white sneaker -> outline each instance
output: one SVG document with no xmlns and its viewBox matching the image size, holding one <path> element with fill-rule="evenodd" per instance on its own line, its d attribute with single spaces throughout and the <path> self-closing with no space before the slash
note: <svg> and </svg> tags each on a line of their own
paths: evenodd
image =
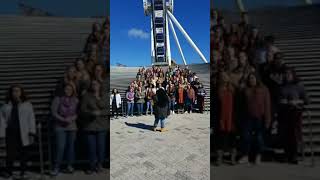
<svg viewBox="0 0 320 180">
<path fill-rule="evenodd" d="M 248 156 L 244 156 L 240 159 L 239 159 L 238 163 L 241 164 L 245 164 L 249 163 L 248 158 Z"/>
<path fill-rule="evenodd" d="M 255 163 L 257 165 L 261 164 L 261 155 L 257 155 Z"/>
</svg>

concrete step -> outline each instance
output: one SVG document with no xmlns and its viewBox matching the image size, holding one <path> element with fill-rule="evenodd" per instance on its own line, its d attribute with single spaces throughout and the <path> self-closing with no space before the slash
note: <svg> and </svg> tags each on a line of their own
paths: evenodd
<svg viewBox="0 0 320 180">
<path fill-rule="evenodd" d="M 25 69 L 30 68 L 28 69 L 35 68 L 44 68 L 48 67 L 53 68 L 59 68 L 63 67 L 64 68 L 74 64 L 74 58 L 70 58 L 70 60 L 66 60 L 59 63 L 52 63 L 38 64 L 11 64 L 7 65 L 3 64 L 0 65 L 1 67 L 0 71 L 6 69 L 8 72 L 8 69 Z"/>
<path fill-rule="evenodd" d="M 0 60 L 0 66 L 3 67 L 7 65 L 16 66 L 27 65 L 25 66 L 37 64 L 40 65 L 47 65 L 58 64 L 62 64 L 66 62 L 74 62 L 76 57 L 78 56 L 74 55 L 70 55 L 70 57 L 64 57 L 66 58 L 60 57 L 47 57 L 47 59 L 43 56 L 44 57 L 19 58 L 19 60 L 13 59 L 15 60 L 5 61 L 1 59 Z"/>
<path fill-rule="evenodd" d="M 4 74 L 7 76 L 18 77 L 33 76 L 35 77 L 48 74 L 62 74 L 66 71 L 64 70 L 46 70 L 48 71 L 43 70 L 45 71 L 40 71 L 34 72 L 30 71 L 26 71 L 8 72 Z"/>
</svg>

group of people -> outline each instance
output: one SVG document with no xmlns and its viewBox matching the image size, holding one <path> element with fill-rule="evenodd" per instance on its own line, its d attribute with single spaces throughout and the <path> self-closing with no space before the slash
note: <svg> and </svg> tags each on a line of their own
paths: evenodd
<svg viewBox="0 0 320 180">
<path fill-rule="evenodd" d="M 106 63 L 106 51 L 109 39 L 109 23 L 107 18 L 102 25 L 96 22 L 92 26 L 92 31 L 88 37 L 86 43 L 82 56 L 75 61 L 74 65 L 68 67 L 63 77 L 56 87 L 55 96 L 52 103 L 51 110 L 53 118 L 53 122 L 55 137 L 55 152 L 52 175 L 55 176 L 59 174 L 64 157 L 67 164 L 65 172 L 72 174 L 74 170 L 73 166 L 75 158 L 75 144 L 77 132 L 81 133 L 85 139 L 86 145 L 87 158 L 89 162 L 89 167 L 86 172 L 91 175 L 94 172 L 102 172 L 102 168 L 106 166 L 106 154 L 107 132 L 109 128 L 107 98 L 108 88 L 107 84 Z"/>
<path fill-rule="evenodd" d="M 110 97 L 110 104 L 112 107 L 112 115 L 118 117 L 120 108 L 124 101 L 127 103 L 127 107 L 126 116 L 133 116 L 135 105 L 136 107 L 138 116 L 152 114 L 154 113 L 154 100 L 157 90 L 162 89 L 164 90 L 169 98 L 169 109 L 171 114 L 180 113 L 191 113 L 195 110 L 195 106 L 197 106 L 201 114 L 204 110 L 204 101 L 206 92 L 196 73 L 191 72 L 191 70 L 187 68 L 181 68 L 177 66 L 173 68 L 169 67 L 165 70 L 161 67 L 154 66 L 151 68 L 140 68 L 137 73 L 136 78 L 129 86 L 124 100 L 123 101 L 117 89 L 114 89 Z"/>
<path fill-rule="evenodd" d="M 107 18 L 102 26 L 98 23 L 92 24 L 92 31 L 88 38 L 82 55 L 75 61 L 74 65 L 69 66 L 65 72 L 63 77 L 57 85 L 51 107 L 50 129 L 53 129 L 55 139 L 52 143 L 54 148 L 53 153 L 54 160 L 51 175 L 56 177 L 61 171 L 61 164 L 66 161 L 65 173 L 74 173 L 75 151 L 75 145 L 77 133 L 81 133 L 84 139 L 89 165 L 86 172 L 91 175 L 94 172 L 102 172 L 102 168 L 106 167 L 106 158 L 107 133 L 109 126 L 107 97 L 108 92 L 106 78 L 106 73 L 104 51 L 108 48 L 109 34 L 109 21 Z M 6 168 L 5 177 L 9 178 L 12 176 L 14 161 L 20 160 L 21 177 L 25 176 L 26 166 L 28 159 L 28 150 L 37 138 L 35 113 L 31 103 L 26 96 L 24 89 L 21 85 L 12 85 L 8 92 L 5 104 L 0 108 L 0 137 L 5 137 L 7 155 L 6 158 Z"/>
<path fill-rule="evenodd" d="M 214 137 L 213 148 L 216 154 L 215 164 L 219 165 L 224 162 L 226 153 L 230 155 L 231 164 L 242 163 L 250 163 L 257 164 L 261 162 L 261 158 L 264 152 L 270 147 L 275 147 L 284 149 L 286 160 L 290 163 L 297 164 L 298 148 L 302 140 L 302 114 L 305 106 L 309 101 L 304 87 L 297 76 L 294 68 L 290 67 L 283 62 L 283 54 L 276 46 L 272 35 L 265 36 L 255 27 L 250 24 L 247 12 L 241 13 L 241 20 L 239 24 L 226 24 L 223 16 L 220 12 L 213 10 L 211 13 L 211 56 L 212 60 L 211 65 L 211 79 L 212 85 L 216 90 L 214 96 L 215 105 L 214 109 L 213 135 Z M 278 138 L 280 141 L 273 141 Z"/>
</svg>

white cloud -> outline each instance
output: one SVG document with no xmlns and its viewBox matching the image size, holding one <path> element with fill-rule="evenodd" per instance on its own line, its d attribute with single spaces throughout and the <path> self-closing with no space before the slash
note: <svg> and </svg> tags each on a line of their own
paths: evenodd
<svg viewBox="0 0 320 180">
<path fill-rule="evenodd" d="M 143 30 L 135 28 L 133 28 L 128 31 L 128 36 L 133 38 L 144 39 L 148 39 L 150 35 L 149 33 L 143 31 Z"/>
</svg>

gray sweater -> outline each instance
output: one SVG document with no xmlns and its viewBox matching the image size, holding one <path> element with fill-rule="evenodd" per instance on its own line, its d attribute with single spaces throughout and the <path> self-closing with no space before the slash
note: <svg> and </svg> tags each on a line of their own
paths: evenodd
<svg viewBox="0 0 320 180">
<path fill-rule="evenodd" d="M 109 129 L 109 125 L 107 115 L 107 98 L 105 94 L 101 99 L 97 99 L 92 93 L 88 92 L 88 93 L 84 95 L 81 103 L 80 110 L 80 116 L 81 128 L 86 131 L 100 131 L 107 130 Z"/>
</svg>

